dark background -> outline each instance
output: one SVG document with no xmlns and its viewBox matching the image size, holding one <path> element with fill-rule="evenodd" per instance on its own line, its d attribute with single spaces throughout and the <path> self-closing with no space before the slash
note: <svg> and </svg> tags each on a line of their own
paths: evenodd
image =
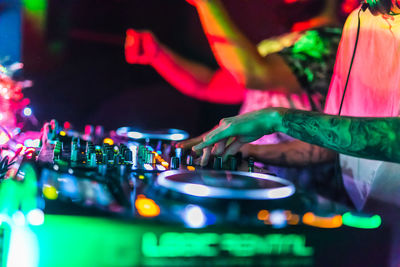
<svg viewBox="0 0 400 267">
<path fill-rule="evenodd" d="M 33 29 L 33 20 L 25 14 L 24 23 L 23 61 L 25 64 L 24 77 L 34 80 L 34 87 L 25 90 L 25 95 L 31 99 L 31 106 L 40 122 L 55 118 L 62 122 L 69 120 L 77 129 L 82 129 L 85 124 L 102 124 L 109 130 L 124 126 L 134 126 L 153 129 L 162 128 L 177 128 L 186 130 L 193 135 L 200 134 L 215 125 L 221 118 L 237 114 L 239 106 L 211 104 L 184 96 L 161 78 L 150 66 L 130 65 L 125 62 L 123 46 L 126 28 L 150 29 L 160 41 L 175 51 L 186 57 L 203 63 L 213 68 L 217 66 L 202 30 L 195 8 L 183 0 L 112 0 L 108 1 L 84 0 L 49 0 L 46 15 L 46 23 L 41 30 Z M 249 38 L 256 43 L 270 36 L 281 34 L 288 31 L 294 22 L 308 19 L 317 12 L 321 5 L 321 0 L 300 1 L 289 5 L 282 0 L 228 0 L 223 2 L 233 19 Z"/>
</svg>

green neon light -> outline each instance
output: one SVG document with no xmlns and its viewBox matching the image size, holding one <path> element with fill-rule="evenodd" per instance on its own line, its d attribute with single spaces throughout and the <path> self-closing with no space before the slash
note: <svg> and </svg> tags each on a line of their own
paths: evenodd
<svg viewBox="0 0 400 267">
<path fill-rule="evenodd" d="M 259 255 L 290 255 L 304 257 L 312 256 L 315 253 L 312 247 L 306 247 L 304 236 L 295 234 L 271 234 L 263 236 L 252 234 L 235 234 L 197 233 L 181 233 L 169 232 L 161 234 L 158 239 L 155 233 L 148 232 L 143 235 L 142 244 L 142 253 L 147 257 L 192 257 L 196 256 L 205 257 L 211 257 L 220 255 L 227 253 L 235 257 L 251 257 Z"/>
<path fill-rule="evenodd" d="M 381 224 L 381 218 L 379 215 L 375 215 L 371 217 L 363 217 L 354 215 L 349 212 L 343 214 L 342 218 L 343 224 L 352 227 L 366 229 L 373 229 L 378 228 Z"/>
<path fill-rule="evenodd" d="M 44 225 L 29 227 L 37 238 L 39 255 L 39 266 L 43 267 L 52 266 L 64 267 L 103 266 L 140 266 L 153 261 L 161 261 L 163 266 L 170 265 L 173 260 L 187 260 L 202 257 L 208 257 L 208 259 L 248 259 L 253 256 L 259 256 L 266 259 L 279 258 L 286 259 L 286 257 L 307 260 L 314 255 L 314 248 L 306 246 L 305 236 L 297 234 L 268 234 L 264 235 L 250 234 L 195 232 L 182 232 L 177 228 L 169 228 L 164 226 L 144 223 L 136 224 L 120 222 L 108 219 L 57 215 L 45 215 Z M 67 258 L 65 252 L 70 252 Z"/>
<path fill-rule="evenodd" d="M 21 168 L 19 172 L 20 176 L 24 176 L 22 181 L 17 181 L 11 178 L 5 180 L 1 182 L 0 187 L 0 211 L 2 214 L 6 214 L 10 216 L 15 213 L 19 209 L 26 214 L 31 210 L 37 208 L 37 178 L 36 173 L 32 166 L 28 164 L 24 164 Z"/>
<path fill-rule="evenodd" d="M 0 266 L 5 267 L 7 266 L 7 258 L 9 250 L 10 238 L 10 229 L 9 225 L 6 224 L 1 222 L 0 229 L 1 235 L 0 233 L 1 239 L 0 243 L 1 249 L 1 255 Z"/>
<path fill-rule="evenodd" d="M 44 11 L 47 9 L 47 0 L 23 0 L 23 4 L 27 10 L 31 12 Z"/>
</svg>

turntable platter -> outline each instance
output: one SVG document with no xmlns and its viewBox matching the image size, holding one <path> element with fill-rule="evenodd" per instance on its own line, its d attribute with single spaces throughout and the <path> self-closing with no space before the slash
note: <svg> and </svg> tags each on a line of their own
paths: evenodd
<svg viewBox="0 0 400 267">
<path fill-rule="evenodd" d="M 158 184 L 170 190 L 184 194 L 201 197 L 228 199 L 244 199 L 263 200 L 284 198 L 292 195 L 295 191 L 295 187 L 289 181 L 266 174 L 226 171 L 198 170 L 200 171 L 168 171 L 160 174 L 157 180 Z"/>
</svg>

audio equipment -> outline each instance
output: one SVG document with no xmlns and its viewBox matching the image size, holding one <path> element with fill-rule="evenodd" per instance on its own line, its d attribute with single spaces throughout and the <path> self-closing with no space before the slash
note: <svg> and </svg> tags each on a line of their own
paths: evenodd
<svg viewBox="0 0 400 267">
<path fill-rule="evenodd" d="M 104 134 L 102 139 L 88 131 L 84 134 L 57 128 L 58 124 L 54 123 L 42 131 L 40 146 L 27 149 L 18 157 L 16 167 L 0 185 L 0 209 L 10 216 L 1 217 L 3 225 L 9 225 L 0 234 L 3 238 L 3 255 L 7 255 L 7 261 L 29 258 L 29 262 L 44 266 L 200 266 L 208 265 L 257 266 L 337 266 L 338 262 L 343 266 L 387 265 L 390 230 L 384 226 L 379 215 L 362 213 L 323 197 L 317 192 L 305 190 L 256 166 L 253 160 L 246 161 L 237 156 L 224 163 L 220 157 L 215 157 L 211 165 L 205 168 L 198 166 L 194 155 L 175 148 L 174 143 L 188 137 L 186 132 L 178 130 L 143 131 L 129 126 Z"/>
</svg>

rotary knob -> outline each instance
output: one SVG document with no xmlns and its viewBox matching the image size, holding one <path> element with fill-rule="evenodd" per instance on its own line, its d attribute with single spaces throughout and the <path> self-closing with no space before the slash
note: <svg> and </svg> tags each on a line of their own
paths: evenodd
<svg viewBox="0 0 400 267">
<path fill-rule="evenodd" d="M 221 156 L 217 156 L 214 158 L 213 169 L 216 170 L 222 170 L 222 158 Z"/>
<path fill-rule="evenodd" d="M 248 160 L 248 172 L 254 172 L 254 160 L 251 156 Z"/>
<path fill-rule="evenodd" d="M 229 166 L 229 170 L 233 171 L 237 171 L 237 160 L 235 156 L 231 155 L 228 158 Z"/>
<path fill-rule="evenodd" d="M 170 165 L 170 169 L 173 170 L 175 170 L 179 169 L 180 163 L 180 159 L 177 157 L 171 157 Z"/>
</svg>

